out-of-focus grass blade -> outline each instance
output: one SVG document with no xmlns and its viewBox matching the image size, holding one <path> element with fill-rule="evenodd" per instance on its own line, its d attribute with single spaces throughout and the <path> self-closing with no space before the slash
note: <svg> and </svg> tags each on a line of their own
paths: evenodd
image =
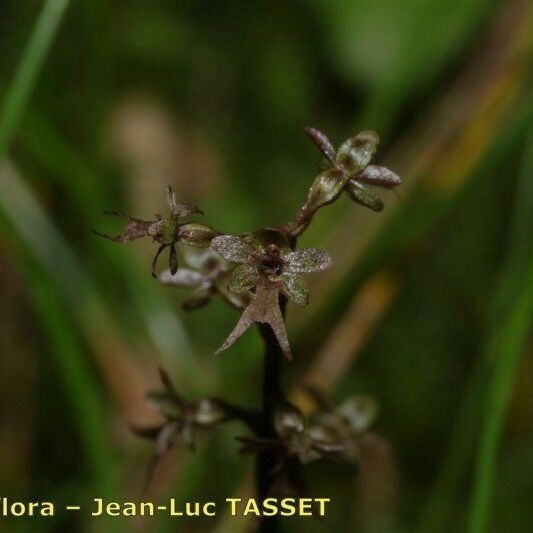
<svg viewBox="0 0 533 533">
<path fill-rule="evenodd" d="M 482 354 L 474 368 L 466 388 L 465 399 L 456 421 L 453 435 L 434 487 L 421 519 L 420 531 L 445 531 L 455 501 L 454 496 L 457 491 L 472 457 L 479 420 L 482 407 L 481 403 L 490 373 L 491 358 L 499 355 L 494 353 L 493 333 L 502 329 L 502 317 L 509 313 L 512 306 L 516 304 L 516 296 L 520 291 L 519 287 L 524 281 L 527 270 L 526 251 L 532 248 L 526 244 L 533 233 L 531 219 L 531 207 L 527 207 L 527 203 L 532 201 L 531 190 L 525 191 L 526 180 L 522 177 L 517 194 L 517 199 L 521 199 L 521 208 L 516 210 L 509 239 L 508 259 L 506 268 L 502 274 L 499 287 L 495 294 L 491 318 L 487 327 L 488 337 Z M 531 120 L 532 106 L 528 105 L 522 112 L 517 128 L 508 128 L 506 140 L 514 143 L 523 139 L 527 132 L 527 127 Z M 506 143 L 498 147 L 505 150 Z"/>
<path fill-rule="evenodd" d="M 23 113 L 39 72 L 45 60 L 54 38 L 57 32 L 64 13 L 70 0 L 47 0 L 33 30 L 14 78 L 9 86 L 0 111 L 0 160 L 4 157 L 7 147 Z"/>
<path fill-rule="evenodd" d="M 112 470 L 112 462 L 102 438 L 105 433 L 102 424 L 104 419 L 102 405 L 88 371 L 85 367 L 79 345 L 69 329 L 65 318 L 45 283 L 38 284 L 36 276 L 33 285 L 35 290 L 31 291 L 44 319 L 53 344 L 56 357 L 75 409 L 75 418 L 87 453 L 88 465 L 95 487 L 107 494 L 112 493 L 108 475 Z M 0 162 L 4 157 L 9 143 L 16 128 L 57 31 L 63 15 L 68 5 L 68 0 L 47 0 L 34 28 L 14 78 L 9 86 L 0 111 Z M 0 198 L 3 207 L 9 202 L 9 193 L 15 192 L 8 186 L 3 188 Z M 33 239 L 32 235 L 27 235 L 38 249 L 47 254 L 46 240 L 40 242 Z M 32 218 L 29 222 L 30 234 L 35 230 Z M 1 177 L 0 181 L 3 185 L 10 185 Z"/>
<path fill-rule="evenodd" d="M 516 374 L 524 345 L 531 323 L 531 316 L 533 312 L 533 262 L 532 262 L 514 306 L 504 319 L 493 345 L 492 353 L 496 359 L 491 372 L 488 393 L 488 400 L 485 407 L 485 416 L 483 424 L 479 454 L 476 462 L 475 479 L 468 524 L 468 530 L 472 533 L 481 533 L 487 531 L 490 513 L 490 504 L 495 482 L 497 453 L 505 420 L 505 416 L 511 397 Z"/>
<path fill-rule="evenodd" d="M 107 324 L 113 322 L 98 292 L 77 259 L 37 202 L 19 175 L 11 165 L 6 165 L 0 175 L 0 186 L 3 192 L 0 196 L 0 210 L 4 212 L 19 237 L 34 257 L 48 270 L 61 294 L 82 324 L 94 323 Z M 167 328 L 171 329 L 173 336 L 178 335 L 173 329 L 174 323 L 169 323 L 168 316 L 173 316 L 172 310 L 165 314 L 149 315 L 151 332 L 168 339 Z M 182 380 L 192 386 L 196 382 L 199 371 L 194 363 L 194 359 L 181 357 L 179 361 Z M 142 298 L 142 293 L 137 297 Z M 186 355 L 183 351 L 180 355 Z M 165 349 L 169 349 L 168 344 Z"/>
<path fill-rule="evenodd" d="M 488 399 L 485 405 L 479 452 L 476 463 L 475 476 L 468 526 L 468 530 L 473 533 L 481 533 L 487 530 L 490 513 L 490 506 L 495 481 L 497 456 L 507 410 L 510 401 L 523 347 L 532 323 L 533 303 L 533 250 L 530 244 L 533 233 L 533 183 L 531 179 L 533 168 L 533 134 L 530 134 L 526 148 L 525 160 L 522 175 L 518 185 L 515 204 L 516 208 L 511 234 L 507 266 L 503 273 L 500 289 L 500 299 L 496 301 L 498 322 L 494 321 L 494 330 L 487 355 L 491 365 L 488 389 Z"/>
<path fill-rule="evenodd" d="M 107 495 L 116 494 L 112 487 L 112 474 L 115 470 L 115 463 L 105 437 L 107 433 L 105 426 L 106 418 L 104 404 L 97 382 L 87 364 L 86 356 L 76 335 L 70 315 L 57 297 L 57 293 L 45 271 L 39 265 L 28 270 L 28 282 L 29 292 L 41 319 L 44 329 L 50 340 L 50 354 L 54 359 L 62 377 L 74 414 L 74 423 L 79 433 L 87 458 L 87 472 L 95 490 Z"/>
</svg>

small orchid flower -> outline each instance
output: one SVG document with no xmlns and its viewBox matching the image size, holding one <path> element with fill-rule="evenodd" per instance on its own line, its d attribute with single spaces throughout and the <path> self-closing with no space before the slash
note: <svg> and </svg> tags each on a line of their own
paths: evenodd
<svg viewBox="0 0 533 533">
<path fill-rule="evenodd" d="M 168 375 L 163 369 L 159 369 L 160 377 L 163 384 L 163 390 L 150 391 L 147 395 L 148 400 L 153 403 L 164 420 L 161 424 L 150 427 L 131 427 L 132 431 L 138 435 L 155 441 L 155 447 L 154 456 L 147 473 L 145 488 L 149 482 L 158 461 L 165 453 L 178 444 L 182 444 L 190 449 L 194 450 L 193 432 L 195 428 L 208 428 L 226 421 L 236 416 L 234 410 L 227 404 L 219 400 L 207 398 L 191 403 L 186 403 L 177 392 Z"/>
<path fill-rule="evenodd" d="M 291 222 L 279 228 L 290 235 L 296 236 L 302 233 L 309 224 L 316 210 L 335 201 L 340 195 L 344 191 L 356 202 L 375 211 L 381 211 L 384 206 L 382 201 L 372 193 L 368 186 L 374 186 L 386 188 L 393 188 L 401 184 L 401 179 L 397 174 L 385 167 L 376 165 L 370 165 L 371 160 L 377 150 L 379 139 L 378 135 L 372 131 L 364 131 L 345 141 L 336 152 L 327 136 L 315 128 L 307 127 L 305 131 L 312 141 L 320 150 L 326 161 L 328 168 L 318 175 L 310 188 L 307 200 L 296 218 Z"/>
<path fill-rule="evenodd" d="M 217 295 L 230 305 L 239 309 L 243 308 L 250 302 L 249 294 L 235 294 L 228 291 L 227 287 L 233 266 L 209 249 L 185 248 L 183 254 L 187 267 L 179 267 L 173 275 L 169 269 L 162 272 L 158 277 L 159 281 L 165 285 L 177 288 L 188 288 L 193 289 L 192 296 L 182 303 L 182 308 L 187 311 L 198 309 L 208 304 Z"/>
<path fill-rule="evenodd" d="M 306 387 L 319 409 L 306 418 L 298 408 L 287 402 L 278 405 L 274 412 L 273 424 L 276 435 L 273 439 L 253 436 L 240 437 L 236 439 L 242 443 L 241 453 L 261 452 L 265 450 L 277 451 L 279 456 L 277 469 L 282 469 L 284 465 L 291 457 L 295 457 L 304 465 L 324 458 L 337 460 L 353 466 L 358 466 L 360 459 L 359 446 L 361 437 L 366 434 L 377 413 L 377 405 L 373 398 L 365 395 L 356 395 L 349 398 L 336 408 L 317 390 Z"/>
<path fill-rule="evenodd" d="M 96 234 L 110 240 L 121 243 L 126 243 L 144 237 L 151 237 L 160 244 L 151 264 L 151 275 L 156 278 L 156 267 L 158 257 L 165 248 L 170 247 L 169 260 L 169 267 L 171 272 L 176 273 L 178 266 L 177 254 L 175 244 L 179 242 L 198 247 L 209 247 L 212 238 L 220 233 L 209 226 L 197 223 L 181 223 L 182 219 L 193 214 L 202 212 L 198 207 L 192 204 L 177 201 L 174 190 L 169 186 L 167 190 L 167 200 L 170 210 L 170 216 L 164 218 L 160 215 L 156 215 L 156 220 L 147 221 L 131 217 L 120 211 L 105 211 L 104 213 L 123 217 L 127 223 L 122 235 L 111 235 L 93 230 Z"/>
<path fill-rule="evenodd" d="M 378 405 L 374 398 L 365 394 L 357 394 L 349 397 L 335 408 L 322 393 L 311 387 L 304 387 L 317 405 L 317 410 L 310 416 L 310 431 L 317 439 L 324 440 L 332 438 L 338 442 L 342 442 L 345 448 L 343 456 L 346 461 L 356 465 L 359 461 L 359 438 L 368 432 L 378 413 Z"/>
<path fill-rule="evenodd" d="M 269 325 L 274 333 L 283 352 L 288 359 L 292 358 L 283 317 L 279 304 L 279 293 L 283 294 L 291 301 L 300 306 L 306 306 L 308 302 L 308 288 L 305 278 L 300 274 L 323 271 L 332 264 L 332 259 L 326 252 L 313 248 L 292 251 L 285 235 L 272 230 L 262 230 L 245 238 L 240 236 L 224 235 L 215 237 L 211 243 L 211 249 L 228 261 L 241 264 L 232 271 L 227 290 L 238 295 L 253 290 L 251 302 L 244 310 L 235 328 L 216 353 L 223 351 L 229 347 L 254 323 L 264 323 Z"/>
<path fill-rule="evenodd" d="M 386 167 L 369 164 L 379 145 L 379 137 L 374 131 L 365 131 L 360 133 L 344 142 L 336 152 L 327 136 L 315 128 L 307 127 L 305 131 L 332 167 L 319 175 L 311 189 L 308 201 L 326 200 L 326 204 L 334 200 L 340 193 L 344 189 L 353 200 L 364 206 L 376 211 L 383 210 L 383 203 L 368 190 L 367 185 L 372 185 L 387 188 L 392 188 L 401 184 L 401 178 Z"/>
<path fill-rule="evenodd" d="M 285 402 L 276 409 L 274 415 L 274 426 L 277 438 L 237 437 L 237 440 L 242 443 L 241 453 L 247 453 L 260 452 L 266 449 L 277 450 L 279 454 L 279 462 L 276 469 L 281 470 L 286 461 L 292 457 L 296 458 L 303 464 L 307 464 L 323 458 L 340 459 L 345 449 L 344 443 L 338 442 L 323 434 L 315 435 L 312 428 L 307 423 L 303 414 L 292 404 Z"/>
</svg>

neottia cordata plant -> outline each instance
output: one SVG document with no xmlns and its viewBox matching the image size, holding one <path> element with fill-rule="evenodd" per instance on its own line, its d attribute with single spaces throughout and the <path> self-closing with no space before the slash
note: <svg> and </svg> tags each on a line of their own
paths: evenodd
<svg viewBox="0 0 533 533">
<path fill-rule="evenodd" d="M 318 273 L 332 266 L 333 260 L 326 252 L 315 248 L 297 249 L 297 240 L 313 220 L 318 210 L 338 199 L 344 191 L 354 202 L 375 211 L 383 210 L 383 203 L 373 192 L 372 187 L 393 188 L 401 184 L 401 177 L 385 167 L 370 164 L 379 144 L 378 134 L 371 131 L 364 131 L 348 139 L 336 150 L 326 135 L 313 128 L 306 128 L 306 132 L 324 157 L 327 168 L 316 177 L 309 190 L 307 198 L 294 219 L 280 226 L 266 227 L 239 235 L 227 235 L 201 223 L 186 221 L 190 216 L 204 214 L 198 207 L 177 200 L 174 190 L 169 186 L 167 190 L 168 216 L 155 215 L 155 219 L 148 221 L 131 217 L 119 211 L 103 212 L 123 217 L 126 225 L 122 235 L 96 234 L 116 242 L 123 243 L 150 236 L 159 246 L 151 263 L 150 273 L 165 285 L 191 290 L 191 297 L 182 304 L 188 310 L 201 308 L 216 297 L 242 312 L 236 325 L 215 353 L 229 349 L 252 325 L 257 324 L 265 343 L 265 352 L 262 409 L 257 411 L 234 406 L 217 399 L 207 398 L 189 403 L 178 394 L 167 374 L 160 369 L 163 390 L 150 392 L 147 397 L 157 406 L 164 420 L 158 427 L 134 428 L 135 433 L 155 440 L 155 452 L 150 474 L 159 457 L 178 443 L 193 449 L 195 431 L 233 420 L 242 420 L 252 433 L 239 438 L 242 453 L 254 453 L 258 455 L 257 488 L 259 498 L 300 491 L 303 481 L 300 466 L 326 457 L 357 466 L 358 458 L 358 439 L 368 428 L 377 413 L 373 399 L 363 395 L 354 396 L 335 409 L 319 391 L 306 388 L 316 408 L 309 417 L 287 401 L 281 386 L 281 362 L 284 355 L 289 361 L 293 357 L 285 326 L 285 308 L 287 300 L 303 307 L 307 306 L 309 298 L 306 274 Z M 169 247 L 169 268 L 156 275 L 158 256 Z M 177 245 L 182 257 L 178 262 Z"/>
</svg>

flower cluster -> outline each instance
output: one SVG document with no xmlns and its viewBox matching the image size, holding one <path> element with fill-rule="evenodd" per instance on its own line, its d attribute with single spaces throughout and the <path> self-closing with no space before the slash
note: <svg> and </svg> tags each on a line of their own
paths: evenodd
<svg viewBox="0 0 533 533">
<path fill-rule="evenodd" d="M 310 188 L 306 201 L 293 221 L 276 228 L 265 228 L 242 235 L 224 235 L 209 226 L 192 222 L 184 223 L 183 218 L 202 211 L 194 205 L 177 201 L 174 191 L 169 185 L 167 195 L 170 214 L 167 218 L 157 214 L 155 220 L 147 221 L 131 217 L 119 211 L 110 211 L 106 213 L 122 216 L 127 223 L 122 236 L 95 232 L 108 239 L 122 243 L 149 236 L 160 244 L 151 265 L 151 273 L 155 278 L 158 255 L 166 248 L 170 248 L 169 268 L 158 277 L 162 283 L 176 287 L 193 289 L 193 296 L 182 304 L 188 310 L 200 308 L 212 300 L 214 296 L 219 296 L 227 303 L 243 311 L 234 329 L 216 352 L 220 352 L 231 346 L 254 323 L 267 324 L 272 330 L 283 353 L 288 359 L 292 358 L 280 301 L 286 299 L 300 306 L 306 306 L 308 302 L 308 286 L 302 274 L 324 271 L 333 263 L 329 254 L 315 248 L 295 250 L 296 240 L 309 224 L 319 208 L 335 201 L 343 191 L 358 203 L 377 211 L 383 209 L 383 203 L 369 190 L 368 184 L 392 189 L 402 182 L 395 173 L 383 166 L 369 165 L 379 143 L 378 135 L 371 131 L 362 132 L 344 142 L 336 152 L 326 135 L 314 128 L 306 128 L 306 132 L 324 156 L 329 167 L 317 176 Z M 177 243 L 207 250 L 195 255 L 184 251 L 186 266 L 178 269 Z"/>
<path fill-rule="evenodd" d="M 321 398 L 320 408 L 307 419 L 298 408 L 287 402 L 277 407 L 274 416 L 274 427 L 277 438 L 264 438 L 253 436 L 238 437 L 237 440 L 242 443 L 241 453 L 253 453 L 269 450 L 277 451 L 279 460 L 278 468 L 283 468 L 284 463 L 294 457 L 304 465 L 322 459 L 331 459 L 357 466 L 359 457 L 358 440 L 367 431 L 374 420 L 378 410 L 373 399 L 364 395 L 357 395 L 348 399 L 337 408 L 333 408 L 330 404 Z M 319 394 L 314 390 L 313 395 Z"/>
<path fill-rule="evenodd" d="M 103 213 L 123 217 L 127 223 L 122 235 L 111 235 L 93 230 L 97 234 L 107 239 L 121 243 L 126 243 L 144 237 L 151 237 L 160 244 L 151 264 L 151 275 L 156 278 L 156 267 L 158 257 L 165 248 L 170 247 L 169 260 L 170 273 L 175 273 L 178 268 L 177 252 L 175 246 L 178 241 L 189 245 L 203 248 L 208 247 L 213 237 L 219 234 L 213 228 L 199 223 L 183 223 L 182 219 L 196 213 L 203 213 L 198 207 L 192 204 L 177 201 L 174 190 L 169 186 L 167 190 L 167 201 L 170 213 L 169 217 L 163 217 L 158 214 L 153 221 L 147 221 L 131 217 L 121 211 L 107 211 Z"/>
</svg>

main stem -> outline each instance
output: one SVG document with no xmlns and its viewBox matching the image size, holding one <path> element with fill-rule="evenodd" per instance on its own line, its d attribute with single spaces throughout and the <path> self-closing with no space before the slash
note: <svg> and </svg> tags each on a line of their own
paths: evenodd
<svg viewBox="0 0 533 533">
<path fill-rule="evenodd" d="M 276 434 L 273 422 L 275 407 L 285 401 L 282 383 L 282 366 L 285 356 L 270 326 L 266 324 L 258 324 L 260 332 L 265 345 L 262 390 L 261 437 L 276 439 Z M 278 466 L 279 456 L 276 451 L 267 450 L 258 454 L 256 469 L 256 477 L 257 497 L 260 502 L 268 497 L 274 480 L 275 471 Z M 274 532 L 278 530 L 276 517 L 264 517 L 259 528 L 259 532 Z M 280 295 L 279 305 L 283 317 L 285 318 L 287 300 L 284 295 Z M 289 245 L 293 251 L 296 247 L 296 238 L 292 238 Z"/>
<path fill-rule="evenodd" d="M 262 388 L 261 437 L 276 439 L 273 421 L 274 411 L 277 405 L 284 401 L 284 397 L 281 379 L 281 366 L 284 355 L 270 327 L 265 324 L 259 324 L 260 332 L 265 344 L 264 364 Z M 258 500 L 262 501 L 269 496 L 269 492 L 272 485 L 274 472 L 280 457 L 276 451 L 267 450 L 258 454 L 256 468 L 256 476 L 257 496 Z M 261 523 L 259 531 L 264 532 L 272 532 L 277 530 L 277 520 L 273 517 L 264 517 Z M 285 311 L 286 301 L 279 301 L 283 315 Z"/>
</svg>

